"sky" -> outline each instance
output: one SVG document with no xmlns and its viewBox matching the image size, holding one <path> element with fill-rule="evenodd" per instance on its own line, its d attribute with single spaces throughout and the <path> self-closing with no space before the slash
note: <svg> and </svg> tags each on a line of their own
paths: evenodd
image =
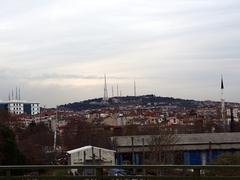
<svg viewBox="0 0 240 180">
<path fill-rule="evenodd" d="M 0 100 L 7 100 L 9 92 L 17 86 L 21 88 L 21 97 L 26 100 L 40 102 L 42 106 L 51 107 L 61 104 L 69 103 L 103 96 L 104 76 L 106 72 L 107 78 L 109 95 L 111 98 L 113 85 L 115 95 L 117 83 L 123 95 L 133 95 L 134 80 L 136 81 L 137 95 L 151 94 L 181 98 L 201 100 L 220 100 L 220 78 L 223 73 L 225 89 L 225 97 L 226 101 L 240 102 L 240 4 L 240 0 L 107 0 L 43 0 L 39 1 L 31 0 L 0 0 L 0 92 Z"/>
</svg>

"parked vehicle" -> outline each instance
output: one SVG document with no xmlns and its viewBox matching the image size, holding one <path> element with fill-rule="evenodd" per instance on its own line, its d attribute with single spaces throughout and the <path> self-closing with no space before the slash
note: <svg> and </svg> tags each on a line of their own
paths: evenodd
<svg viewBox="0 0 240 180">
<path fill-rule="evenodd" d="M 131 174 L 127 171 L 123 169 L 113 168 L 115 169 L 110 169 L 108 173 L 109 176 L 126 176 Z"/>
</svg>

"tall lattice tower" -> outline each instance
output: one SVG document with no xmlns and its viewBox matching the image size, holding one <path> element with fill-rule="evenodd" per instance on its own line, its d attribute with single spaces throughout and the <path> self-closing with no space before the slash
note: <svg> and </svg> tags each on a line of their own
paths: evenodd
<svg viewBox="0 0 240 180">
<path fill-rule="evenodd" d="M 119 88 L 117 83 L 117 97 L 119 97 Z"/>
<path fill-rule="evenodd" d="M 106 102 L 108 101 L 108 94 L 107 85 L 107 81 L 106 74 L 104 74 L 104 94 L 103 101 Z"/>
<path fill-rule="evenodd" d="M 136 81 L 134 79 L 134 95 L 136 98 L 137 94 L 136 85 Z"/>
<path fill-rule="evenodd" d="M 223 76 L 221 76 L 221 118 L 226 128 L 225 114 L 225 106 L 224 91 L 224 87 Z"/>
<path fill-rule="evenodd" d="M 112 85 L 112 97 L 114 97 L 114 87 Z"/>
</svg>

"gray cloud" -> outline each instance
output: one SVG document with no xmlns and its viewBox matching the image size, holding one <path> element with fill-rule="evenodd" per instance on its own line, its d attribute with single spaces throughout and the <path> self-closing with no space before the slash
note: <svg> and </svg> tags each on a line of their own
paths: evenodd
<svg viewBox="0 0 240 180">
<path fill-rule="evenodd" d="M 103 76 L 85 75 L 69 74 L 41 74 L 43 75 L 35 76 L 31 76 L 27 78 L 25 77 L 27 79 L 34 80 L 38 80 L 55 79 L 78 79 L 95 80 L 104 79 L 104 77 Z M 129 77 L 113 76 L 107 76 L 107 79 L 117 80 L 136 79 L 143 79 L 143 77 Z"/>
<path fill-rule="evenodd" d="M 0 69 L 1 72 L 0 77 L 0 78 L 4 79 L 13 80 L 29 80 L 29 81 L 33 80 L 37 80 L 41 81 L 42 80 L 55 79 L 59 80 L 68 79 L 76 79 L 95 80 L 104 79 L 104 76 L 90 75 L 69 74 L 57 73 L 45 73 L 36 75 L 36 74 L 29 73 L 29 74 L 25 72 L 25 73 L 21 71 L 14 69 L 9 68 L 5 69 Z M 131 76 L 133 77 L 127 76 L 114 76 L 110 75 L 109 77 L 107 74 L 107 79 L 115 80 L 119 80 L 138 79 L 143 79 L 143 77 Z M 150 78 L 155 78 L 153 77 L 147 77 Z"/>
<path fill-rule="evenodd" d="M 0 81 L 4 89 L 0 91 L 5 98 L 6 90 L 19 83 L 28 88 L 27 98 L 42 99 L 44 104 L 53 104 L 79 99 L 77 85 L 81 79 L 88 91 L 80 93 L 81 99 L 102 95 L 100 84 L 98 80 L 102 80 L 104 72 L 108 74 L 109 81 L 114 84 L 119 83 L 126 93 L 132 91 L 132 79 L 138 79 L 139 93 L 153 92 L 160 95 L 182 96 L 189 98 L 199 98 L 218 99 L 217 93 L 219 76 L 222 72 L 226 78 L 226 83 L 231 94 L 227 94 L 226 99 L 240 101 L 236 92 L 240 90 L 235 84 L 239 84 L 240 52 L 240 38 L 239 34 L 240 26 L 240 0 L 200 0 L 174 0 L 170 1 L 160 0 L 134 0 L 130 1 L 126 0 L 117 1 L 107 0 L 100 1 L 94 0 L 84 1 L 72 0 L 68 1 L 62 0 L 43 0 L 39 1 L 25 0 L 20 0 L 0 1 L 0 60 L 1 66 Z M 58 88 L 60 93 L 53 93 L 53 99 L 45 98 L 45 93 L 48 88 L 53 92 Z M 67 93 L 63 87 L 57 87 L 61 81 L 68 82 L 66 89 L 70 89 L 71 93 Z M 89 85 L 87 80 L 99 83 Z M 199 92 L 196 88 L 203 88 L 207 88 Z M 57 101 L 57 95 L 61 97 L 61 101 Z M 49 81 L 44 85 L 43 81 Z M 69 97 L 72 93 L 75 97 Z"/>
</svg>

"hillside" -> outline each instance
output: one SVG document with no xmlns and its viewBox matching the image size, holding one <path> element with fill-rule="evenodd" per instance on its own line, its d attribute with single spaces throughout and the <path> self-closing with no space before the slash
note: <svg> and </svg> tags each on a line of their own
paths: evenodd
<svg viewBox="0 0 240 180">
<path fill-rule="evenodd" d="M 218 102 L 208 101 L 199 101 L 182 99 L 170 97 L 164 97 L 152 95 L 145 95 L 143 96 L 132 96 L 118 97 L 110 98 L 108 102 L 106 103 L 102 102 L 102 98 L 92 99 L 79 102 L 76 102 L 63 105 L 60 105 L 59 108 L 63 110 L 76 111 L 95 109 L 110 107 L 128 106 L 132 105 L 133 106 L 139 105 L 144 106 L 173 106 L 185 108 L 195 108 L 201 106 L 216 106 Z"/>
</svg>

